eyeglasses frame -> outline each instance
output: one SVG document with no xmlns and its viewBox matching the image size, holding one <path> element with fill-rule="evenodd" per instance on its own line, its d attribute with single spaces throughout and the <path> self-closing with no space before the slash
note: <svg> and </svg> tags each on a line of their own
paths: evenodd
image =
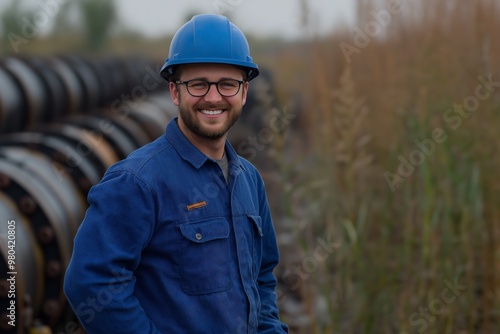
<svg viewBox="0 0 500 334">
<path fill-rule="evenodd" d="M 177 80 L 176 79 L 175 84 L 184 84 L 186 87 L 187 92 L 192 96 L 195 97 L 203 97 L 208 94 L 212 85 L 215 85 L 217 91 L 221 96 L 226 97 L 231 97 L 235 96 L 240 92 L 242 84 L 243 84 L 247 81 L 243 80 L 240 80 L 229 78 L 231 79 L 223 79 L 216 82 L 211 82 L 207 80 L 203 79 L 192 79 L 185 81 Z M 226 81 L 229 80 L 235 81 L 239 83 L 238 89 L 235 94 L 231 95 L 226 95 L 220 92 L 218 84 L 223 81 Z M 207 83 L 209 85 L 207 90 L 205 94 L 199 95 L 195 95 L 190 92 L 188 85 L 188 84 L 193 81 L 203 81 Z"/>
</svg>

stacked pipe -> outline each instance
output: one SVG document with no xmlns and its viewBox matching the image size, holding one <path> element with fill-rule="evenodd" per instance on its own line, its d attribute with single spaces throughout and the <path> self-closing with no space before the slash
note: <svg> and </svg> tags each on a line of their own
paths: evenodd
<svg viewBox="0 0 500 334">
<path fill-rule="evenodd" d="M 67 55 L 47 58 L 35 57 L 6 57 L 0 60 L 0 285 L 0 333 L 25 333 L 39 324 L 58 332 L 73 332 L 73 315 L 67 305 L 62 288 L 65 269 L 71 255 L 73 238 L 87 208 L 86 197 L 91 186 L 98 182 L 107 168 L 137 148 L 155 139 L 163 133 L 166 125 L 176 112 L 161 78 L 157 74 L 157 66 L 142 57 L 99 57 Z M 15 305 L 15 310 L 9 310 L 10 305 Z"/>
</svg>

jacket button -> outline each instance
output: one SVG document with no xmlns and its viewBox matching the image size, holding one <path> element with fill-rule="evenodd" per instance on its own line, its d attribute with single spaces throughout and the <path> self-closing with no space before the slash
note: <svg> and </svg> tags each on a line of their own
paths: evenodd
<svg viewBox="0 0 500 334">
<path fill-rule="evenodd" d="M 202 234 L 200 233 L 196 233 L 195 237 L 197 240 L 201 240 L 202 238 Z"/>
</svg>

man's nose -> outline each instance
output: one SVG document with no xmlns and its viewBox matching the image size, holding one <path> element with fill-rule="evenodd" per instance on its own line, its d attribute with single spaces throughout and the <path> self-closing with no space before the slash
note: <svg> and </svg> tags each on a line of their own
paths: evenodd
<svg viewBox="0 0 500 334">
<path fill-rule="evenodd" d="M 207 102 L 216 102 L 222 100 L 222 97 L 220 93 L 218 92 L 216 84 L 210 84 L 209 90 L 208 91 L 204 98 Z"/>
</svg>

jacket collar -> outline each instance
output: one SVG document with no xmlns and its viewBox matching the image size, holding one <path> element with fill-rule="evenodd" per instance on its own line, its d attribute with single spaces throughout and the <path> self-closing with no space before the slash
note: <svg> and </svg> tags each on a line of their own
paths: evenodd
<svg viewBox="0 0 500 334">
<path fill-rule="evenodd" d="M 195 168 L 199 169 L 207 160 L 213 160 L 205 155 L 190 142 L 181 131 L 177 123 L 178 117 L 175 117 L 168 123 L 165 135 L 167 139 L 181 157 L 192 164 Z M 236 167 L 245 170 L 242 162 L 240 158 L 229 142 L 226 139 L 225 148 L 230 166 Z"/>
</svg>

